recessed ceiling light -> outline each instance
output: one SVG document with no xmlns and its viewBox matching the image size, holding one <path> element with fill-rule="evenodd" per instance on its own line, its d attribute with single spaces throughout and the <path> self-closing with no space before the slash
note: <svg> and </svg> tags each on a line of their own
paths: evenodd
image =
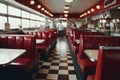
<svg viewBox="0 0 120 80">
<path fill-rule="evenodd" d="M 70 11 L 64 10 L 64 13 L 68 13 Z"/>
<path fill-rule="evenodd" d="M 98 9 L 100 9 L 100 6 L 98 5 L 95 7 Z"/>
<path fill-rule="evenodd" d="M 85 15 L 87 15 L 86 11 L 84 14 Z"/>
<path fill-rule="evenodd" d="M 73 2 L 73 0 L 64 0 L 69 3 Z"/>
<path fill-rule="evenodd" d="M 90 14 L 90 11 L 87 11 L 88 14 Z"/>
<path fill-rule="evenodd" d="M 94 9 L 92 7 L 91 11 L 94 12 Z"/>
<path fill-rule="evenodd" d="M 31 5 L 35 4 L 35 2 L 36 1 L 32 0 L 30 2 Z"/>
<path fill-rule="evenodd" d="M 41 5 L 36 6 L 39 8 L 41 8 Z"/>
<path fill-rule="evenodd" d="M 69 9 L 71 7 L 69 5 L 65 5 L 64 9 Z"/>
<path fill-rule="evenodd" d="M 68 17 L 68 14 L 64 14 L 65 17 Z"/>
<path fill-rule="evenodd" d="M 42 8 L 40 9 L 43 11 L 46 9 Z"/>
</svg>

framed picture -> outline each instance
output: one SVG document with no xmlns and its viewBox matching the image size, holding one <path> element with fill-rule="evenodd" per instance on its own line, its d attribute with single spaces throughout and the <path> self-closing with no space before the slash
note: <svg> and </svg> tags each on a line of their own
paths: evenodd
<svg viewBox="0 0 120 80">
<path fill-rule="evenodd" d="M 105 8 L 112 5 L 116 3 L 116 0 L 105 0 L 104 3 L 104 8 Z"/>
</svg>

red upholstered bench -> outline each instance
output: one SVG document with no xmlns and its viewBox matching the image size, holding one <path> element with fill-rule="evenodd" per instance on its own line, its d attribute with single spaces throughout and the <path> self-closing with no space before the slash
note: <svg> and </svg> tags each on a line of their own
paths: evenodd
<svg viewBox="0 0 120 80">
<path fill-rule="evenodd" d="M 24 31 L 24 33 L 30 35 L 34 35 L 36 39 L 45 39 L 43 40 L 45 41 L 40 44 L 36 44 L 36 46 L 37 50 L 40 55 L 40 59 L 45 59 L 48 53 L 49 49 L 49 44 L 48 40 L 49 42 L 48 38 L 49 40 L 48 35 L 48 31 Z"/>
<path fill-rule="evenodd" d="M 97 65 L 96 69 L 96 73 L 93 75 L 89 75 L 87 78 L 87 80 L 120 80 L 120 47 L 115 48 L 117 47 L 104 47 L 104 46 L 100 48 L 99 51 Z"/>
<path fill-rule="evenodd" d="M 0 48 L 4 48 L 17 49 L 25 49 L 26 51 L 26 53 L 22 56 L 13 61 L 10 65 L 6 66 L 9 68 L 12 68 L 26 73 L 30 72 L 34 66 L 35 66 L 37 62 L 37 58 L 36 55 L 37 57 L 36 47 L 36 43 L 35 36 L 31 35 L 0 35 Z"/>
<path fill-rule="evenodd" d="M 79 63 L 80 67 L 82 70 L 84 77 L 85 79 L 87 75 L 90 74 L 95 73 L 96 67 L 96 62 L 92 62 L 89 58 L 88 60 L 88 56 L 87 58 L 85 54 L 84 55 L 84 50 L 89 49 L 99 49 L 100 46 L 120 46 L 120 42 L 118 41 L 120 41 L 120 37 L 116 37 L 102 36 L 94 36 L 86 35 L 82 35 L 80 38 L 79 53 L 77 55 L 78 65 Z"/>
<path fill-rule="evenodd" d="M 40 55 L 41 59 L 46 60 L 48 55 L 50 54 L 48 54 L 50 50 L 54 45 L 56 43 L 57 35 L 57 30 L 55 29 L 47 29 L 45 30 L 41 30 L 37 31 L 39 30 L 35 31 L 24 31 L 24 33 L 29 35 L 33 35 L 37 38 L 35 39 L 44 39 L 44 42 L 41 43 L 36 45 L 36 47 L 39 54 L 40 52 Z"/>
<path fill-rule="evenodd" d="M 73 38 L 72 43 L 74 47 L 74 50 L 76 54 L 79 52 L 79 44 L 75 42 L 77 41 L 74 40 L 80 40 L 80 35 L 106 35 L 104 33 L 100 32 L 93 32 L 89 30 L 83 30 L 75 29 L 77 30 L 73 30 Z"/>
</svg>

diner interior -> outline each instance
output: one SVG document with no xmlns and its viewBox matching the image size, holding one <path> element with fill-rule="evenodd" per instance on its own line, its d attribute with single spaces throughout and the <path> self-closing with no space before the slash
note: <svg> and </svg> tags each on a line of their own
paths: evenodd
<svg viewBox="0 0 120 80">
<path fill-rule="evenodd" d="M 0 80 L 120 80 L 120 0 L 0 0 Z"/>
</svg>

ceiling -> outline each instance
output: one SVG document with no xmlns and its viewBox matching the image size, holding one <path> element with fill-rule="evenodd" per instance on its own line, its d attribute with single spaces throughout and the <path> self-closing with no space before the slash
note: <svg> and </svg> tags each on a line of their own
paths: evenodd
<svg viewBox="0 0 120 80">
<path fill-rule="evenodd" d="M 63 13 L 64 11 L 64 6 L 66 5 L 70 5 L 69 13 L 81 13 L 87 9 L 91 7 L 100 1 L 101 0 L 75 0 L 71 3 L 64 2 L 66 1 L 64 0 L 39 0 L 41 4 L 42 4 L 53 13 Z"/>
<path fill-rule="evenodd" d="M 69 3 L 65 2 L 65 0 L 34 0 L 35 2 L 35 4 L 34 5 L 30 5 L 30 1 L 32 0 L 14 0 L 22 4 L 38 11 L 44 14 L 44 12 L 42 12 L 38 9 L 34 6 L 36 6 L 40 4 L 41 6 L 42 4 L 42 8 L 43 7 L 47 10 L 55 16 L 53 17 L 60 17 L 62 15 L 63 18 L 64 12 L 65 8 L 64 10 L 65 5 L 69 5 L 70 6 L 69 13 L 67 14 L 72 15 L 68 17 L 79 17 L 80 15 L 80 14 L 84 13 L 84 12 L 100 2 L 102 0 L 74 0 L 73 2 Z"/>
</svg>

